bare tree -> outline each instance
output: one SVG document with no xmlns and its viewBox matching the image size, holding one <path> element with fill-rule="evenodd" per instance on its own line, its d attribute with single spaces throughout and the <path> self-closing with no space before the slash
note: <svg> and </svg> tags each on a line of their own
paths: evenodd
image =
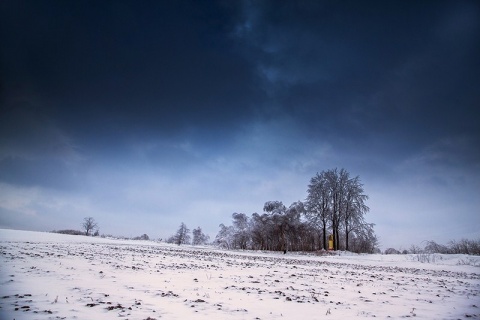
<svg viewBox="0 0 480 320">
<path fill-rule="evenodd" d="M 249 219 L 247 215 L 243 213 L 232 213 L 234 233 L 233 238 L 235 247 L 239 247 L 241 249 L 247 249 L 248 245 L 249 245 L 251 236 Z"/>
<path fill-rule="evenodd" d="M 365 201 L 368 200 L 368 196 L 364 194 L 363 183 L 362 185 L 358 176 L 347 181 L 344 187 L 345 191 L 345 196 L 344 201 L 345 201 L 343 217 L 343 224 L 345 232 L 345 250 L 349 251 L 349 237 L 351 233 L 356 231 L 360 228 L 364 226 L 364 214 L 369 211 L 369 207 L 365 205 Z"/>
<path fill-rule="evenodd" d="M 352 252 L 361 253 L 375 253 L 379 250 L 378 245 L 379 247 L 379 241 L 373 230 L 374 224 L 372 223 L 363 223 L 363 225 L 358 227 L 353 234 L 353 236 L 349 240 L 349 244 L 350 242 L 349 248 Z"/>
<path fill-rule="evenodd" d="M 446 246 L 444 245 L 438 244 L 434 241 L 427 241 L 425 248 L 425 252 L 430 253 L 437 253 L 446 254 L 450 253 L 450 249 Z M 414 246 L 417 247 L 419 246 Z"/>
<path fill-rule="evenodd" d="M 253 249 L 258 250 L 270 250 L 269 231 L 271 223 L 270 221 L 270 217 L 266 214 L 259 215 L 258 213 L 253 213 L 251 220 L 251 237 L 252 245 Z"/>
<path fill-rule="evenodd" d="M 277 243 L 275 250 L 282 251 L 286 252 L 286 225 L 284 217 L 287 210 L 286 206 L 280 201 L 267 201 L 264 205 L 263 211 L 270 214 L 270 219 L 272 220 L 274 228 L 273 233 L 275 239 Z"/>
<path fill-rule="evenodd" d="M 190 231 L 185 224 L 185 223 L 182 222 L 177 231 L 176 234 L 168 239 L 167 242 L 172 243 L 174 243 L 178 245 L 185 244 L 189 244 L 190 242 Z"/>
<path fill-rule="evenodd" d="M 329 193 L 326 185 L 327 181 L 326 182 L 325 172 L 322 172 L 311 179 L 307 190 L 308 194 L 306 202 L 306 217 L 314 227 L 320 228 L 321 232 L 322 246 L 323 250 L 327 250 L 327 226 L 330 214 L 330 193 Z"/>
<path fill-rule="evenodd" d="M 423 250 L 418 246 L 416 245 L 412 245 L 408 251 L 409 253 L 413 254 L 417 254 L 422 253 Z"/>
<path fill-rule="evenodd" d="M 220 229 L 213 243 L 224 248 L 229 249 L 234 248 L 233 245 L 233 240 L 234 228 L 231 226 L 226 226 L 222 223 L 219 225 Z"/>
<path fill-rule="evenodd" d="M 204 234 L 202 231 L 203 230 L 199 227 L 195 229 L 193 229 L 192 234 L 193 232 L 193 237 L 192 244 L 195 245 L 202 245 L 207 243 L 209 239 L 209 236 Z"/>
<path fill-rule="evenodd" d="M 85 231 L 86 236 L 89 236 L 91 232 L 92 231 L 97 228 L 98 228 L 98 224 L 96 222 L 93 217 L 86 217 L 85 219 L 84 217 L 83 227 Z"/>
</svg>

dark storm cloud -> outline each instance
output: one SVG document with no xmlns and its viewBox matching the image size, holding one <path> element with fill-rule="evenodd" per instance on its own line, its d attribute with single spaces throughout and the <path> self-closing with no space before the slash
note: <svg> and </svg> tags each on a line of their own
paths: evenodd
<svg viewBox="0 0 480 320">
<path fill-rule="evenodd" d="M 224 35 L 230 30 L 227 12 L 212 4 L 201 5 L 196 2 L 165 2 L 145 1 L 140 3 L 111 1 L 102 2 L 92 1 L 72 2 L 50 1 L 7 2 L 3 4 L 2 42 L 5 49 L 2 56 L 3 82 L 9 96 L 26 87 L 49 103 L 48 109 L 68 125 L 81 132 L 86 125 L 95 132 L 96 127 L 110 128 L 120 133 L 125 129 L 166 132 L 197 124 L 205 126 L 223 127 L 248 115 L 258 94 L 247 63 L 232 50 L 231 40 Z"/>
<path fill-rule="evenodd" d="M 58 126 L 54 121 L 45 115 L 43 111 L 28 101 L 21 101 L 13 104 L 9 104 L 7 108 L 3 108 L 0 120 L 0 182 L 5 182 L 13 185 L 28 186 L 41 186 L 58 189 L 70 189 L 78 187 L 75 176 L 78 172 L 78 165 L 82 160 L 79 152 L 70 139 Z"/>
<path fill-rule="evenodd" d="M 370 139 L 381 133 L 384 141 L 396 140 L 407 153 L 413 152 L 436 137 L 469 134 L 473 142 L 478 141 L 479 133 L 474 114 L 480 98 L 477 88 L 480 83 L 480 65 L 477 58 L 480 54 L 479 5 L 473 2 L 423 2 L 415 4 L 389 1 L 385 2 L 304 2 L 270 3 L 261 7 L 253 1 L 244 7 L 243 21 L 239 25 L 237 36 L 253 49 L 246 52 L 264 78 L 264 86 L 269 90 L 277 106 L 273 112 L 284 112 L 304 123 L 309 132 L 317 132 L 319 136 L 346 138 L 351 141 Z"/>
<path fill-rule="evenodd" d="M 41 186 L 44 187 L 62 190 L 71 190 L 75 185 L 75 177 L 71 175 L 71 171 L 61 162 L 54 160 L 38 160 L 34 161 L 21 158 L 12 158 L 11 157 L 0 160 L 0 181 L 15 185 L 29 187 Z"/>
<path fill-rule="evenodd" d="M 77 134 L 102 135 L 106 140 L 109 135 L 171 133 L 193 126 L 226 132 L 236 124 L 244 122 L 253 116 L 275 117 L 283 113 L 296 118 L 310 131 L 325 135 L 366 137 L 381 133 L 392 139 L 408 134 L 407 138 L 424 143 L 439 133 L 458 134 L 478 130 L 470 116 L 478 100 L 479 67 L 476 57 L 480 55 L 479 41 L 478 6 L 470 2 L 424 2 L 414 5 L 403 2 L 329 2 L 313 1 L 280 3 L 272 1 L 200 4 L 196 2 L 108 2 L 8 1 L 3 4 L 2 52 L 3 86 L 8 97 L 15 98 L 18 92 L 35 94 L 46 104 L 45 108 Z"/>
<path fill-rule="evenodd" d="M 222 147 L 228 143 L 227 136 L 254 116 L 266 119 L 288 116 L 304 128 L 311 139 L 328 139 L 331 143 L 369 141 L 380 146 L 377 135 L 397 143 L 397 151 L 390 149 L 391 143 L 386 143 L 382 152 L 391 154 L 419 152 L 423 145 L 437 143 L 433 138 L 454 139 L 465 136 L 474 143 L 478 140 L 478 128 L 472 115 L 479 100 L 480 67 L 477 58 L 480 54 L 478 5 L 474 2 L 424 2 L 413 5 L 403 2 L 331 2 L 311 1 L 278 3 L 273 1 L 200 4 L 196 2 L 113 2 L 5 1 L 2 5 L 2 102 L 7 106 L 26 96 L 41 105 L 43 112 L 55 119 L 82 144 L 114 153 L 122 151 L 125 138 L 142 140 L 146 136 L 191 132 L 202 143 L 214 141 Z"/>
</svg>

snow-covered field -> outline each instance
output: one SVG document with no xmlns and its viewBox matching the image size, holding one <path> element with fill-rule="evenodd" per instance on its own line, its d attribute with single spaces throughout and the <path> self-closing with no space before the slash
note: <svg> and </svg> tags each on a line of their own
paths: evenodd
<svg viewBox="0 0 480 320">
<path fill-rule="evenodd" d="M 322 256 L 255 252 L 225 251 L 207 247 L 174 246 L 145 241 L 129 241 L 11 230 L 0 230 L 1 260 L 0 265 L 0 319 L 243 319 L 318 319 L 387 318 L 452 319 L 480 318 L 480 257 L 460 255 L 436 255 L 421 258 L 431 261 L 420 263 L 418 255 L 356 255 Z"/>
</svg>

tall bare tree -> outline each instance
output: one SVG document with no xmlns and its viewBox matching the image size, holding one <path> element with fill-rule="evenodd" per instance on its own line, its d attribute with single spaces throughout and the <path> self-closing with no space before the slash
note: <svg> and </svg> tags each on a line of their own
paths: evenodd
<svg viewBox="0 0 480 320">
<path fill-rule="evenodd" d="M 233 239 L 235 243 L 235 246 L 241 249 L 247 249 L 248 245 L 249 245 L 251 236 L 249 219 L 247 215 L 243 213 L 232 213 L 234 232 Z"/>
<path fill-rule="evenodd" d="M 349 179 L 344 187 L 345 191 L 345 197 L 344 199 L 345 203 L 343 217 L 344 221 L 343 223 L 345 235 L 345 250 L 349 251 L 349 238 L 350 234 L 365 226 L 364 215 L 369 211 L 369 207 L 365 203 L 366 200 L 368 200 L 368 196 L 364 194 L 363 184 L 360 181 L 359 177 L 357 175 L 355 178 Z"/>
<path fill-rule="evenodd" d="M 342 201 L 342 181 L 345 179 L 343 169 L 339 175 L 337 168 L 331 170 L 327 170 L 325 174 L 326 180 L 326 185 L 328 192 L 330 195 L 330 215 L 329 215 L 333 238 L 333 249 L 338 251 L 339 247 L 339 230 L 342 219 L 341 215 L 343 202 Z"/>
<path fill-rule="evenodd" d="M 305 206 L 306 211 L 305 213 L 307 218 L 315 228 L 319 228 L 321 230 L 322 248 L 327 251 L 327 227 L 331 211 L 330 210 L 331 196 L 326 185 L 327 181 L 325 176 L 325 172 L 321 172 L 316 174 L 310 181 L 307 192 L 308 194 Z"/>
</svg>

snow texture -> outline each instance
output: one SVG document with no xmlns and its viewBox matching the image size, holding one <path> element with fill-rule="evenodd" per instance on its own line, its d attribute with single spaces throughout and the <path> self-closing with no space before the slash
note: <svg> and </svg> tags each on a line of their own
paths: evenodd
<svg viewBox="0 0 480 320">
<path fill-rule="evenodd" d="M 0 230 L 1 259 L 0 264 L 0 319 L 228 319 L 346 319 L 359 318 L 480 319 L 480 257 L 461 255 L 365 255 L 347 254 L 318 256 L 302 254 L 243 251 L 226 251 L 206 246 L 198 247 L 171 245 L 149 241 L 131 241 L 24 231 Z"/>
</svg>

